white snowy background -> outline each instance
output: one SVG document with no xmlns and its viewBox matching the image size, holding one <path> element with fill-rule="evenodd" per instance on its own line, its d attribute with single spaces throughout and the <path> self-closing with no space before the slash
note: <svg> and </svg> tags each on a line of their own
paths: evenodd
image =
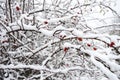
<svg viewBox="0 0 120 80">
<path fill-rule="evenodd" d="M 119 6 L 120 0 L 4 0 L 0 0 L 0 6 L 1 10 L 0 15 L 0 79 L 3 80 L 120 80 L 120 37 L 119 33 L 120 27 L 119 18 Z"/>
</svg>

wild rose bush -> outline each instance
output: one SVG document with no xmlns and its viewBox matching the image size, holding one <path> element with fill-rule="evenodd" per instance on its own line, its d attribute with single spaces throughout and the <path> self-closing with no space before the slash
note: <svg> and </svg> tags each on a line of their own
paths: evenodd
<svg viewBox="0 0 120 80">
<path fill-rule="evenodd" d="M 35 0 L 8 0 L 4 1 L 1 1 L 1 6 L 0 32 L 0 76 L 1 80 L 7 79 L 18 80 L 75 80 L 120 80 L 120 49 L 119 51 L 120 43 L 120 36 L 110 32 L 115 31 L 119 31 L 119 23 L 106 25 L 89 26 L 89 17 L 91 22 L 94 19 L 103 24 L 104 20 L 103 22 L 96 18 L 89 16 L 90 15 L 100 14 L 104 15 L 108 12 L 112 12 L 119 17 L 119 15 L 110 7 L 114 2 L 108 0 L 104 1 L 92 0 L 57 0 L 49 1 L 45 0 L 41 1 Z"/>
</svg>

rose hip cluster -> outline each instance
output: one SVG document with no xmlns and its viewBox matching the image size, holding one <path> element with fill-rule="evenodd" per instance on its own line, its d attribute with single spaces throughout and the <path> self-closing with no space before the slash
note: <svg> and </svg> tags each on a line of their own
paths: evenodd
<svg viewBox="0 0 120 80">
<path fill-rule="evenodd" d="M 98 50 L 97 49 L 96 47 L 93 47 L 92 46 L 90 43 L 87 43 L 86 46 L 87 44 L 88 48 L 89 46 L 90 48 L 91 46 L 94 51 Z M 63 49 L 65 53 L 69 50 L 69 47 L 64 47 L 64 49 Z M 82 37 L 78 37 L 77 40 L 81 42 L 82 40 L 83 42 L 83 38 Z M 115 44 L 112 43 L 109 45 L 113 46 Z"/>
</svg>

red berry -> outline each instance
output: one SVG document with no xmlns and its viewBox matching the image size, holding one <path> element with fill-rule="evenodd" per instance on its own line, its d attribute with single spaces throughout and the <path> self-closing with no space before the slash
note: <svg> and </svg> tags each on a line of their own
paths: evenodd
<svg viewBox="0 0 120 80">
<path fill-rule="evenodd" d="M 91 45 L 92 44 L 88 44 L 86 45 L 90 47 Z"/>
<path fill-rule="evenodd" d="M 48 24 L 48 22 L 46 21 L 44 21 L 44 24 Z"/>
<path fill-rule="evenodd" d="M 111 47 L 112 47 L 116 44 L 113 42 L 112 42 L 108 45 Z"/>
<path fill-rule="evenodd" d="M 80 41 L 84 40 L 80 37 L 76 39 L 80 40 L 78 41 Z"/>
<path fill-rule="evenodd" d="M 115 43 L 113 42 L 110 43 L 113 45 L 115 45 Z"/>
<path fill-rule="evenodd" d="M 16 6 L 16 10 L 19 11 L 20 9 L 20 7 Z"/>
<path fill-rule="evenodd" d="M 69 48 L 67 47 L 65 47 L 64 50 L 65 54 L 67 52 Z"/>
<path fill-rule="evenodd" d="M 98 49 L 94 47 L 93 50 L 97 50 Z"/>
</svg>

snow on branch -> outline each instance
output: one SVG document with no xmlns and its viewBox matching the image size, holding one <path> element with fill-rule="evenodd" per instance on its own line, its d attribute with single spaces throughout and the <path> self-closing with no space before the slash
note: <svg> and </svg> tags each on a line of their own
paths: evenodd
<svg viewBox="0 0 120 80">
<path fill-rule="evenodd" d="M 114 13 L 119 17 L 119 15 L 116 11 L 111 8 L 112 3 L 111 0 L 106 0 L 104 1 L 98 0 L 45 0 L 41 1 L 37 0 L 17 0 L 19 1 L 13 0 L 6 0 L 6 2 L 2 2 L 1 6 L 2 10 L 0 18 L 0 79 L 8 79 L 8 78 L 21 80 L 23 79 L 38 80 L 36 79 L 43 80 L 82 80 L 86 79 L 91 80 L 101 80 L 107 78 L 111 80 L 119 80 L 120 70 L 120 37 L 116 30 L 120 32 L 120 23 L 114 23 L 110 24 L 103 18 L 110 9 Z M 96 20 L 98 22 L 88 22 L 92 20 Z M 109 32 L 115 31 L 116 35 Z"/>
<path fill-rule="evenodd" d="M 14 65 L 10 64 L 12 65 L 0 65 L 0 69 L 19 69 L 28 68 L 32 69 L 37 70 L 47 71 L 53 73 L 60 73 L 58 72 L 63 73 L 67 73 L 68 71 L 77 70 L 81 70 L 83 69 L 78 66 L 79 67 L 75 66 L 77 67 L 71 67 L 63 69 L 49 69 L 45 67 L 38 65 L 26 65 L 22 64 Z"/>
<path fill-rule="evenodd" d="M 105 67 L 102 63 L 98 62 L 94 57 L 95 56 L 91 56 L 91 59 L 95 66 L 96 65 L 107 77 L 111 80 L 115 79 L 113 80 L 119 80 L 117 76 L 113 73 L 110 71 L 109 70 L 109 69 Z"/>
</svg>

